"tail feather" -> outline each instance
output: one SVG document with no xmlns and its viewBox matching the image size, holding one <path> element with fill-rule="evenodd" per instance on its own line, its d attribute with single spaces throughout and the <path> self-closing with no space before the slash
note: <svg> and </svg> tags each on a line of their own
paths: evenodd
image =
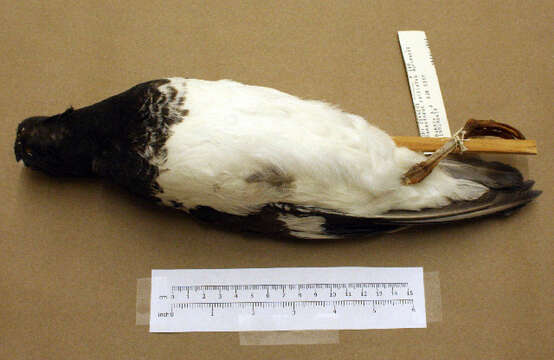
<svg viewBox="0 0 554 360">
<path fill-rule="evenodd" d="M 400 216 L 393 218 L 388 218 L 385 222 L 396 224 L 411 225 L 436 224 L 467 220 L 495 214 L 507 214 L 506 212 L 520 208 L 539 196 L 543 192 L 535 190 L 526 190 L 528 191 L 510 192 L 489 192 L 487 195 L 488 200 L 480 205 L 479 208 L 462 206 L 458 212 L 452 211 L 449 215 L 437 216 L 427 216 L 427 210 L 422 211 L 419 217 L 408 218 Z M 468 206 L 472 206 L 471 201 Z"/>
<path fill-rule="evenodd" d="M 452 159 L 443 160 L 440 164 L 439 167 L 446 171 L 453 178 L 470 180 L 481 184 L 495 190 L 502 189 L 518 188 L 522 187 L 524 182 L 522 174 L 512 166 L 498 162 L 489 162 L 474 158 L 460 158 L 456 160 Z"/>
</svg>

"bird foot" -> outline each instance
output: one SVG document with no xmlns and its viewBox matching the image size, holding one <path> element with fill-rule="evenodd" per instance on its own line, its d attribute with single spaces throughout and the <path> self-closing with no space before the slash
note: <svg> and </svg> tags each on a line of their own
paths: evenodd
<svg viewBox="0 0 554 360">
<path fill-rule="evenodd" d="M 438 164 L 442 160 L 457 149 L 461 152 L 465 152 L 464 140 L 470 138 L 484 136 L 491 136 L 509 139 L 525 139 L 524 135 L 518 130 L 506 124 L 497 122 L 493 120 L 483 120 L 469 119 L 463 127 L 455 133 L 453 137 L 424 161 L 416 164 L 405 173 L 402 180 L 405 185 L 417 184 L 427 177 Z"/>
</svg>

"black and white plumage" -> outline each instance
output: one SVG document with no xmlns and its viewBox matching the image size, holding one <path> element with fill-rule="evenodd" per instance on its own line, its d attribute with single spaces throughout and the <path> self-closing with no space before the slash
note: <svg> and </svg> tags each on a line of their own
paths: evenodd
<svg viewBox="0 0 554 360">
<path fill-rule="evenodd" d="M 452 222 L 511 210 L 527 203 L 541 193 L 531 189 L 533 182 L 524 182 L 518 170 L 506 165 L 475 160 L 446 160 L 418 185 L 404 185 L 401 180 L 404 173 L 424 156 L 397 146 L 388 135 L 359 116 L 346 113 L 323 102 L 304 100 L 270 88 L 250 86 L 227 80 L 209 81 L 179 78 L 171 78 L 142 83 L 122 93 L 90 106 L 49 117 L 35 117 L 24 120 L 18 127 L 15 149 L 16 160 L 22 159 L 27 166 L 58 176 L 105 176 L 134 192 L 186 212 L 203 221 L 237 230 L 314 239 L 328 239 L 392 231 L 406 226 Z"/>
</svg>

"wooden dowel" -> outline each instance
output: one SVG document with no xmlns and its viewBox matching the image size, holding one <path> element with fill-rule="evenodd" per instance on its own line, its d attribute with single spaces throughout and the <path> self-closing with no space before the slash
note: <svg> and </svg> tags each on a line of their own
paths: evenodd
<svg viewBox="0 0 554 360">
<path fill-rule="evenodd" d="M 515 140 L 507 139 L 485 138 L 472 138 L 464 141 L 464 144 L 467 148 L 467 152 L 502 153 L 533 155 L 537 154 L 536 140 Z M 417 152 L 429 152 L 437 150 L 449 140 L 449 138 L 412 137 L 408 136 L 394 136 L 393 139 L 398 146 L 406 147 Z"/>
</svg>

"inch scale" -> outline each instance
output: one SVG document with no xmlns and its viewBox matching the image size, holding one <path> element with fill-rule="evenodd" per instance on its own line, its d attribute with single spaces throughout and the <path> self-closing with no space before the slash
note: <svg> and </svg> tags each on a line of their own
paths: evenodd
<svg viewBox="0 0 554 360">
<path fill-rule="evenodd" d="M 181 270 L 154 270 L 152 276 L 151 313 L 150 325 L 152 332 L 203 331 L 293 330 L 316 329 L 352 329 L 410 327 L 425 327 L 425 308 L 421 268 L 278 268 L 271 269 Z M 383 278 L 383 272 L 395 272 L 393 281 L 351 281 L 375 272 Z M 314 281 L 297 282 L 276 280 L 290 280 L 295 278 L 307 278 Z M 321 281 L 324 277 L 340 281 Z M 407 274 L 407 269 L 417 269 L 411 274 Z"/>
<path fill-rule="evenodd" d="M 390 299 L 386 300 L 344 300 L 322 301 L 280 301 L 270 302 L 266 301 L 224 302 L 200 303 L 172 303 L 170 313 L 159 313 L 158 316 L 174 316 L 176 310 L 183 310 L 208 309 L 209 316 L 216 316 L 215 311 L 233 308 L 247 309 L 250 315 L 255 316 L 258 312 L 256 309 L 268 310 L 266 309 L 288 309 L 286 312 L 296 316 L 298 308 L 307 309 L 321 308 L 324 312 L 326 307 L 335 314 L 337 313 L 337 307 L 353 307 L 358 306 L 371 308 L 374 314 L 379 306 L 409 306 L 413 312 L 416 312 L 413 299 Z"/>
</svg>

